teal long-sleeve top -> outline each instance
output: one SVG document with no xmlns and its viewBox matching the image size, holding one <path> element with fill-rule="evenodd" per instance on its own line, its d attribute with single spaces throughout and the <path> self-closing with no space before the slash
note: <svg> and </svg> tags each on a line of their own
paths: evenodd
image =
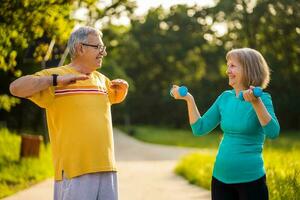
<svg viewBox="0 0 300 200">
<path fill-rule="evenodd" d="M 242 101 L 236 97 L 234 90 L 227 90 L 221 94 L 207 112 L 194 123 L 191 126 L 194 136 L 200 136 L 208 133 L 220 124 L 220 126 L 223 132 L 223 137 L 220 143 L 219 148 L 215 162 L 213 172 L 213 176 L 220 181 L 228 184 L 235 183 L 241 183 L 253 181 L 265 175 L 265 171 L 263 162 L 262 153 L 265 137 L 273 139 L 279 136 L 280 127 L 277 119 L 275 115 L 271 97 L 268 93 L 263 92 L 261 99 L 266 108 L 271 116 L 270 122 L 264 126 L 261 125 L 254 109 L 251 103 L 246 101 Z"/>
</svg>

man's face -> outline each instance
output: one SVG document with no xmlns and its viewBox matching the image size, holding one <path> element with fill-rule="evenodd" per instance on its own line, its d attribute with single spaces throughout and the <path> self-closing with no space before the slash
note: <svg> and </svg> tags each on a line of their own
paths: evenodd
<svg viewBox="0 0 300 200">
<path fill-rule="evenodd" d="M 88 37 L 87 42 L 83 43 L 81 43 L 83 50 L 82 58 L 89 68 L 94 69 L 101 67 L 103 57 L 107 55 L 104 44 L 100 36 L 98 36 L 94 34 L 90 34 Z"/>
</svg>

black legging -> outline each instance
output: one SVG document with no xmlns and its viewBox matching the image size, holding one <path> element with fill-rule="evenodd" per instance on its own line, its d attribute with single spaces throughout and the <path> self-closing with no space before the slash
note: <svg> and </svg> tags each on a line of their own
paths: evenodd
<svg viewBox="0 0 300 200">
<path fill-rule="evenodd" d="M 230 184 L 226 184 L 220 181 L 213 177 L 212 178 L 211 188 L 212 200 L 268 200 L 268 189 L 266 183 L 266 176 L 264 176 L 254 181 L 244 183 Z"/>
</svg>

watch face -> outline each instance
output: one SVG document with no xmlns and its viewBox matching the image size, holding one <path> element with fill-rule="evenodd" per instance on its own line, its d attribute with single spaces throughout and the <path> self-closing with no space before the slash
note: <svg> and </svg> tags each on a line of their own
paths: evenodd
<svg viewBox="0 0 300 200">
<path fill-rule="evenodd" d="M 52 82 L 53 87 L 54 86 L 57 86 L 57 78 L 58 74 L 52 74 L 52 79 L 53 77 Z"/>
</svg>

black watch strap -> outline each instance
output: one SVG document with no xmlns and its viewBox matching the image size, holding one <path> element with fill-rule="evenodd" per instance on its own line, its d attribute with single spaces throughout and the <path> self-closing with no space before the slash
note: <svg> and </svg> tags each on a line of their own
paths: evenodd
<svg viewBox="0 0 300 200">
<path fill-rule="evenodd" d="M 52 74 L 52 79 L 53 77 L 52 82 L 53 87 L 54 86 L 57 86 L 57 80 L 58 74 Z"/>
</svg>

